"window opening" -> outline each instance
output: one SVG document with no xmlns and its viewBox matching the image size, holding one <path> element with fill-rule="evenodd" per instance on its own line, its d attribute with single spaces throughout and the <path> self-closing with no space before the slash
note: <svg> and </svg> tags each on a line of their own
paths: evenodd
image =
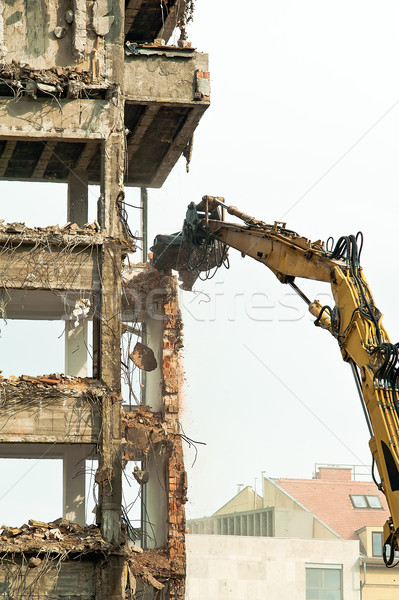
<svg viewBox="0 0 399 600">
<path fill-rule="evenodd" d="M 95 481 L 95 475 L 98 468 L 98 459 L 90 458 L 85 460 L 85 479 L 86 477 L 85 486 L 86 491 L 85 504 L 85 522 L 89 525 L 96 524 L 96 508 L 98 504 L 98 485 Z"/>
<path fill-rule="evenodd" d="M 342 600 L 342 565 L 306 565 L 306 600 Z"/>
<path fill-rule="evenodd" d="M 123 323 L 122 347 L 121 373 L 122 377 L 122 390 L 123 404 L 129 409 L 133 406 L 139 405 L 143 403 L 143 390 L 145 382 L 145 371 L 136 364 L 133 359 L 134 357 L 133 353 L 137 344 L 143 344 L 143 332 L 142 323 L 137 322 Z"/>
<path fill-rule="evenodd" d="M 28 523 L 29 519 L 47 522 L 52 521 L 62 516 L 63 508 L 62 490 L 63 472 L 63 461 L 59 459 L 53 459 L 37 458 L 33 459 L 21 458 L 1 458 L 0 463 L 0 476 L 2 483 L 0 495 L 0 504 L 1 524 L 17 527 Z"/>
<path fill-rule="evenodd" d="M 2 181 L 2 199 L 0 202 L 0 214 L 5 223 L 24 223 L 28 227 L 44 227 L 58 224 L 62 226 L 66 224 L 67 204 L 67 185 L 60 183 L 47 183 L 12 181 Z M 18 197 L 18 201 L 10 201 L 10 198 Z"/>
<path fill-rule="evenodd" d="M 143 546 L 143 519 L 145 519 L 146 509 L 143 503 L 143 486 L 148 483 L 149 475 L 145 467 L 145 461 L 128 461 L 125 466 L 123 473 L 122 486 L 122 495 L 123 499 L 122 508 L 122 522 L 125 528 L 125 532 L 126 538 L 129 544 L 137 546 Z M 151 533 L 151 526 L 145 529 Z"/>
<path fill-rule="evenodd" d="M 383 540 L 383 532 L 372 532 L 372 556 L 380 557 L 382 556 Z"/>
</svg>

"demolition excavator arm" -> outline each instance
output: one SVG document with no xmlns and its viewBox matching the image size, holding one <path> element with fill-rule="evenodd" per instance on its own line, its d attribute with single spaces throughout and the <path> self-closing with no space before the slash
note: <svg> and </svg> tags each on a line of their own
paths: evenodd
<svg viewBox="0 0 399 600">
<path fill-rule="evenodd" d="M 187 273 L 191 273 L 191 284 L 202 271 L 220 266 L 227 260 L 227 248 L 231 247 L 268 267 L 282 283 L 289 284 L 308 305 L 310 312 L 316 317 L 315 324 L 329 331 L 337 341 L 344 359 L 351 366 L 371 437 L 369 442 L 373 460 L 373 479 L 386 497 L 391 515 L 384 527 L 384 562 L 391 567 L 399 542 L 399 344 L 392 344 L 381 322 L 381 314 L 376 306 L 360 265 L 360 257 L 363 241 L 362 235 L 342 237 L 329 250 L 322 241 L 312 242 L 287 228 L 284 222 L 275 222 L 272 226 L 250 216 L 231 206 L 226 206 L 223 198 L 205 196 L 198 205 L 189 205 L 182 232 L 173 236 L 157 236 L 153 249 L 153 262 L 157 268 L 176 268 L 187 281 Z M 317 301 L 311 302 L 294 282 L 297 277 L 329 282 L 336 306 L 323 306 Z M 226 213 L 239 218 L 242 223 L 227 223 L 224 218 Z M 380 483 L 375 480 L 374 465 L 378 468 Z"/>
</svg>

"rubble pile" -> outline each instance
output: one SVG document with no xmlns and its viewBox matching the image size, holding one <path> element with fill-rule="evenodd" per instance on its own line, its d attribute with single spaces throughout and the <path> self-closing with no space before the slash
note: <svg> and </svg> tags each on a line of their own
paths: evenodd
<svg viewBox="0 0 399 600">
<path fill-rule="evenodd" d="M 0 552 L 31 552 L 82 553 L 89 552 L 106 551 L 111 549 L 111 545 L 104 540 L 98 527 L 91 525 L 83 527 L 64 518 L 60 518 L 48 523 L 31 519 L 20 527 L 10 527 L 2 525 L 0 531 Z"/>
<path fill-rule="evenodd" d="M 99 382 L 95 379 L 86 377 L 86 378 L 68 376 L 63 374 L 55 373 L 46 375 L 34 376 L 25 375 L 17 376 L 12 375 L 7 378 L 3 378 L 0 370 L 0 384 L 7 384 L 15 387 L 27 385 L 32 386 L 46 388 L 58 385 L 77 385 L 82 386 L 86 385 L 88 386 Z"/>
<path fill-rule="evenodd" d="M 15 94 L 19 95 L 23 93 L 34 98 L 38 95 L 55 95 L 59 97 L 77 98 L 84 97 L 84 90 L 89 89 L 97 88 L 102 91 L 110 86 L 104 81 L 96 84 L 93 81 L 93 73 L 83 70 L 81 66 L 63 68 L 58 66 L 48 69 L 36 69 L 31 67 L 27 64 L 21 64 L 13 60 L 11 63 L 4 65 L 0 72 L 1 81 L 12 88 Z"/>
<path fill-rule="evenodd" d="M 99 223 L 95 221 L 80 228 L 76 223 L 69 222 L 63 226 L 58 225 L 43 227 L 28 228 L 23 222 L 4 223 L 4 219 L 0 219 L 0 233 L 15 234 L 25 234 L 33 237 L 41 234 L 52 235 L 50 234 L 58 235 L 62 234 L 73 235 L 81 234 L 86 235 L 94 235 L 100 232 L 101 229 Z"/>
</svg>

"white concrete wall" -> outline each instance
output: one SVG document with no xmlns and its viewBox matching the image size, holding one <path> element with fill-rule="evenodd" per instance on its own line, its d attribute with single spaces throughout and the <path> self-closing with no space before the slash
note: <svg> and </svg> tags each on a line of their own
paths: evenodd
<svg viewBox="0 0 399 600">
<path fill-rule="evenodd" d="M 208 535 L 187 535 L 187 571 L 186 600 L 266 600 L 306 600 L 306 578 L 305 567 L 306 563 L 317 563 L 342 565 L 343 573 L 343 599 L 348 600 L 360 600 L 359 565 L 359 545 L 357 541 L 264 538 Z"/>
</svg>

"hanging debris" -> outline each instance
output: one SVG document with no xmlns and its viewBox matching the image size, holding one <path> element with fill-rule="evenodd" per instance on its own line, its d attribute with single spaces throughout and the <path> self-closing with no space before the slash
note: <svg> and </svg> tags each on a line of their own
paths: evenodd
<svg viewBox="0 0 399 600">
<path fill-rule="evenodd" d="M 129 356 L 129 357 L 137 367 L 148 372 L 152 371 L 156 369 L 158 365 L 153 350 L 140 342 L 137 342 L 132 353 Z"/>
</svg>

